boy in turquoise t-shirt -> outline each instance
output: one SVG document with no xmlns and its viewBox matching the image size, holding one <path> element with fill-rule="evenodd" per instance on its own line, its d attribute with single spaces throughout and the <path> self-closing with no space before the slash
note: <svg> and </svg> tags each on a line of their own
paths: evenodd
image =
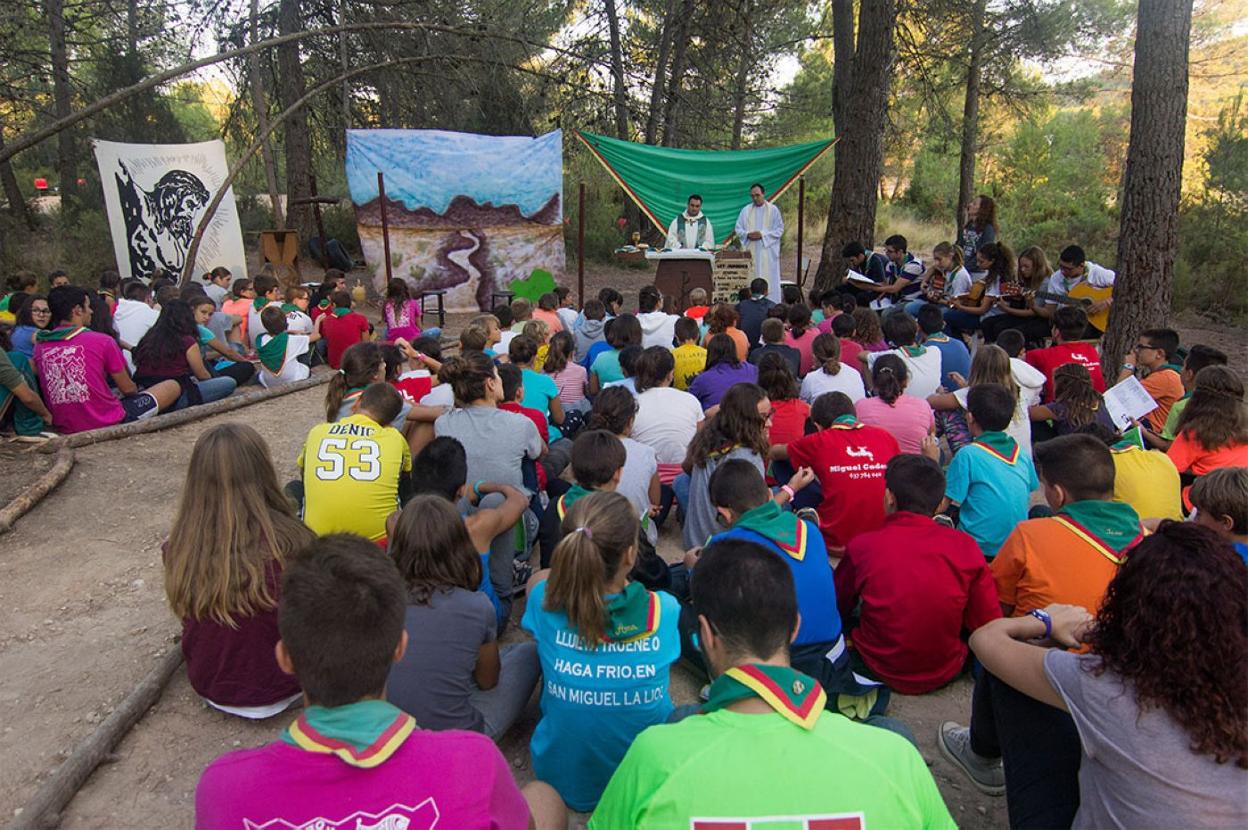
<svg viewBox="0 0 1248 830">
<path fill-rule="evenodd" d="M 1022 452 L 1017 442 L 1003 431 L 1011 421 L 1016 405 L 1014 397 L 1005 387 L 998 384 L 981 384 L 971 388 L 968 393 L 966 421 L 974 440 L 955 454 L 948 468 L 943 512 L 950 504 L 959 506 L 959 528 L 973 537 L 986 557 L 992 559 L 1016 525 L 1028 518 L 1029 494 L 1040 485 L 1031 457 Z"/>
<path fill-rule="evenodd" d="M 753 541 L 733 539 L 713 542 L 701 554 L 692 585 L 692 611 L 697 617 L 700 645 L 716 677 L 702 712 L 673 724 L 653 726 L 638 735 L 610 781 L 589 822 L 590 830 L 649 827 L 664 828 L 834 827 L 839 828 L 954 828 L 954 823 L 920 754 L 904 738 L 886 730 L 860 724 L 825 708 L 826 694 L 815 680 L 789 667 L 788 646 L 798 627 L 797 598 L 788 566 L 771 550 Z"/>
</svg>

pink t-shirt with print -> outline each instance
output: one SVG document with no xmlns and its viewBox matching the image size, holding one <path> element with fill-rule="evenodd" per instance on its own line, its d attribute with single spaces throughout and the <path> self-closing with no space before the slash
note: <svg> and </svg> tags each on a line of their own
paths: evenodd
<svg viewBox="0 0 1248 830">
<path fill-rule="evenodd" d="M 74 433 L 119 424 L 124 418 L 126 412 L 108 384 L 109 375 L 127 370 L 121 349 L 116 341 L 104 334 L 84 329 L 64 341 L 36 341 L 34 355 L 43 399 L 53 416 L 53 426 L 63 433 Z"/>
<path fill-rule="evenodd" d="M 878 397 L 864 398 L 856 403 L 857 417 L 864 423 L 885 429 L 896 439 L 903 453 L 921 454 L 923 438 L 934 428 L 934 418 L 932 410 L 925 400 L 903 393 L 891 406 Z"/>
</svg>

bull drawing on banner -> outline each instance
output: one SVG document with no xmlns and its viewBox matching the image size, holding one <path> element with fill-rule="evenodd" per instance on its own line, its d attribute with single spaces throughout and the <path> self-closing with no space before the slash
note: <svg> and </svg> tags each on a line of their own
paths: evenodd
<svg viewBox="0 0 1248 830">
<path fill-rule="evenodd" d="M 120 172 L 115 174 L 126 231 L 126 237 L 132 276 L 150 277 L 158 267 L 175 274 L 182 272 L 195 228 L 211 195 L 200 178 L 188 171 L 177 169 L 166 172 L 149 191 L 136 182 L 124 162 L 118 161 Z"/>
</svg>

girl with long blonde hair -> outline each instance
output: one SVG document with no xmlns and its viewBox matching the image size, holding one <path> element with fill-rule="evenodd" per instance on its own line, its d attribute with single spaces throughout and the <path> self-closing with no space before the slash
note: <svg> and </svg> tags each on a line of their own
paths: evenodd
<svg viewBox="0 0 1248 830">
<path fill-rule="evenodd" d="M 594 492 L 575 501 L 562 520 L 564 536 L 554 550 L 551 569 L 536 573 L 530 582 L 526 609 L 521 625 L 535 636 L 542 672 L 542 716 L 530 743 L 536 778 L 553 785 L 568 806 L 577 811 L 591 811 L 634 738 L 646 727 L 664 722 L 673 708 L 668 691 L 670 665 L 680 657 L 679 604 L 670 594 L 649 591 L 627 577 L 637 558 L 639 525 L 638 513 L 626 497 L 614 492 Z"/>
<path fill-rule="evenodd" d="M 264 718 L 280 712 L 301 696 L 297 679 L 280 671 L 273 652 L 279 638 L 276 613 L 282 567 L 316 537 L 296 516 L 292 505 L 280 489 L 266 442 L 251 426 L 227 422 L 203 432 L 193 448 L 178 508 L 164 551 L 165 592 L 170 608 L 183 624 L 182 648 L 192 688 L 214 707 L 246 718 Z"/>
<path fill-rule="evenodd" d="M 1015 379 L 1011 361 L 1007 353 L 997 345 L 984 345 L 979 348 L 972 359 L 969 379 L 953 373 L 950 378 L 962 387 L 952 392 L 939 392 L 928 397 L 928 403 L 936 413 L 938 427 L 943 430 L 952 450 L 956 450 L 972 441 L 963 416 L 967 406 L 967 396 L 971 387 L 983 384 L 998 384 L 1009 390 L 1016 400 L 1016 411 L 1005 432 L 1017 441 L 1023 452 L 1030 457 L 1032 451 L 1030 416 L 1023 400 L 1023 391 Z"/>
</svg>

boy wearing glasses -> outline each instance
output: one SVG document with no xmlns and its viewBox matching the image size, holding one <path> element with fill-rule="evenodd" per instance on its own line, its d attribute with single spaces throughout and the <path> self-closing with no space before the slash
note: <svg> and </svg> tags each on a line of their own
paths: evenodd
<svg viewBox="0 0 1248 830">
<path fill-rule="evenodd" d="M 1157 408 L 1145 417 L 1145 425 L 1154 432 L 1159 432 L 1166 422 L 1172 407 L 1185 393 L 1181 377 L 1182 366 L 1175 362 L 1179 344 L 1179 334 L 1172 329 L 1159 328 L 1142 331 L 1134 348 L 1126 356 L 1117 380 L 1121 382 L 1134 374 L 1138 374 L 1141 384 L 1157 404 Z"/>
</svg>

